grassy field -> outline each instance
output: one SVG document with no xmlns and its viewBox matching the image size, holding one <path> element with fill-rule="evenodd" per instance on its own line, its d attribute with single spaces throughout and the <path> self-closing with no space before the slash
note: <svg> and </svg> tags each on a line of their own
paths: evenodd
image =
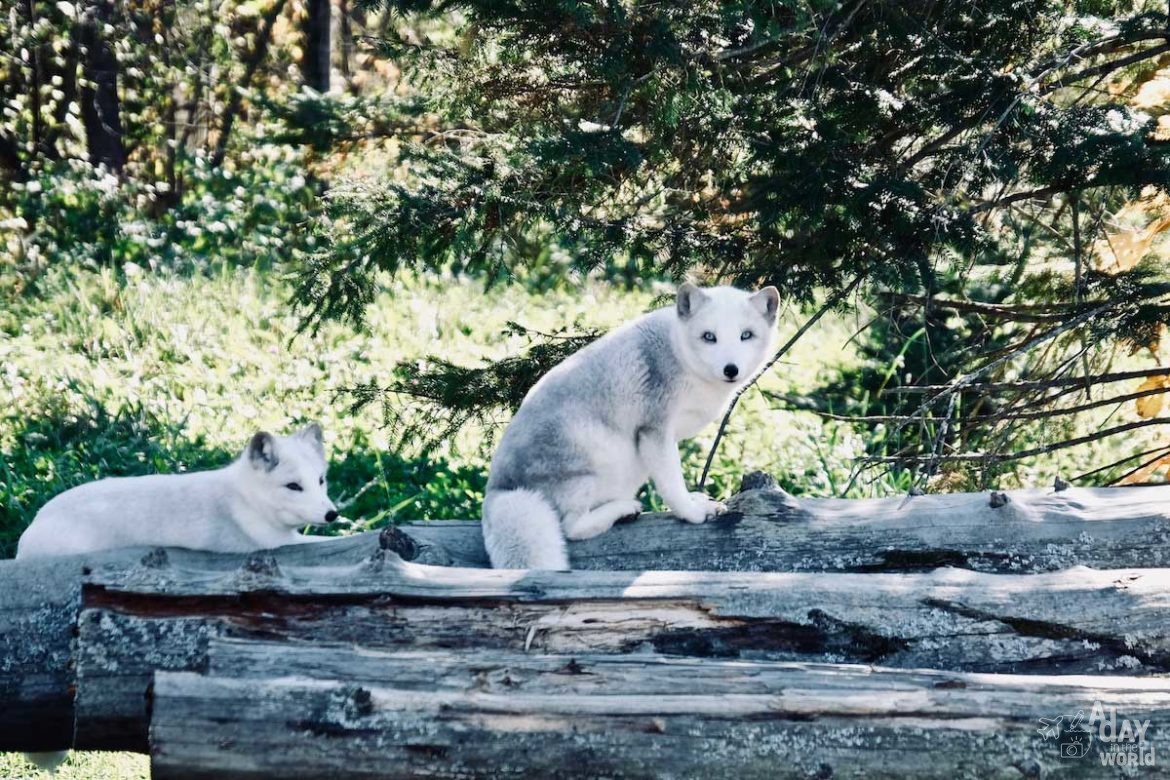
<svg viewBox="0 0 1170 780">
<path fill-rule="evenodd" d="M 39 771 L 19 753 L 0 753 L 0 777 L 4 780 L 38 780 L 52 778 L 56 780 L 146 780 L 150 777 L 148 757 L 129 753 L 74 752 L 70 754 L 65 763 L 60 767 L 55 775 Z"/>
</svg>

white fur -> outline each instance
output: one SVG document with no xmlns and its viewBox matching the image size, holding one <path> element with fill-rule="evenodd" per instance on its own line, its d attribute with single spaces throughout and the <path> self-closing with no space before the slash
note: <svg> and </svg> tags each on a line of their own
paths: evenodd
<svg viewBox="0 0 1170 780">
<path fill-rule="evenodd" d="M 489 495 L 485 499 L 483 509 L 485 541 L 490 560 L 496 568 L 531 568 L 555 570 L 569 570 L 569 563 L 564 536 L 558 530 L 558 517 L 552 506 L 537 493 L 529 490 L 512 490 Z"/>
<path fill-rule="evenodd" d="M 683 284 L 675 307 L 655 311 L 619 328 L 564 361 L 535 383 L 503 436 L 493 460 L 484 503 L 483 534 L 490 559 L 496 568 L 568 568 L 565 540 L 587 539 L 607 531 L 621 517 L 637 514 L 642 508 L 634 495 L 649 477 L 676 517 L 699 524 L 723 508 L 715 499 L 686 488 L 677 443 L 693 436 L 721 415 L 735 392 L 759 372 L 772 351 L 779 294 L 771 287 L 754 294 L 727 287 L 703 289 Z"/>
<path fill-rule="evenodd" d="M 53 752 L 24 753 L 25 758 L 40 770 L 51 774 L 55 774 L 58 768 L 64 761 L 68 755 L 68 751 L 57 751 Z"/>
<path fill-rule="evenodd" d="M 40 511 L 18 542 L 17 559 L 84 553 L 129 546 L 168 546 L 220 552 L 241 552 L 321 540 L 297 533 L 304 525 L 324 525 L 337 511 L 328 497 L 325 479 L 326 464 L 319 426 L 312 425 L 287 438 L 257 433 L 239 458 L 225 468 L 188 474 L 109 478 L 79 486 L 54 497 Z M 287 487 L 292 483 L 302 488 L 298 491 Z"/>
</svg>

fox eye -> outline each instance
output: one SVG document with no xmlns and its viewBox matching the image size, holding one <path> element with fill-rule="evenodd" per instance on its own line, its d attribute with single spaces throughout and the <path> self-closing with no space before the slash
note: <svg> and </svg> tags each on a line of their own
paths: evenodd
<svg viewBox="0 0 1170 780">
<path fill-rule="evenodd" d="M 753 338 L 755 334 L 749 330 L 744 330 L 741 334 L 741 341 L 745 341 L 749 340 Z"/>
<path fill-rule="evenodd" d="M 716 343 L 717 339 L 715 333 L 710 331 L 706 331 L 702 333 L 702 340 L 708 343 Z"/>
<path fill-rule="evenodd" d="M 326 477 L 322 476 L 319 479 L 319 485 L 324 485 L 325 483 L 325 478 Z"/>
<path fill-rule="evenodd" d="M 303 491 L 303 487 L 298 483 L 293 482 L 285 484 L 285 487 L 290 490 L 294 491 L 299 492 Z"/>
</svg>

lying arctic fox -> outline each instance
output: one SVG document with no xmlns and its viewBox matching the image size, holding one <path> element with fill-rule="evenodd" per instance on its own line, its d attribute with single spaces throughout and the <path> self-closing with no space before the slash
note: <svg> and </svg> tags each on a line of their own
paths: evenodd
<svg viewBox="0 0 1170 780">
<path fill-rule="evenodd" d="M 130 546 L 170 546 L 221 552 L 243 552 L 321 539 L 299 535 L 298 527 L 330 523 L 339 516 L 326 491 L 326 463 L 320 426 L 311 424 L 290 437 L 278 437 L 262 432 L 254 435 L 241 456 L 225 468 L 185 474 L 110 478 L 78 486 L 53 498 L 42 508 L 18 542 L 17 559 L 74 554 Z"/>
<path fill-rule="evenodd" d="M 556 366 L 530 390 L 504 434 L 492 461 L 483 508 L 483 540 L 494 568 L 569 569 L 565 539 L 587 539 L 607 531 L 618 519 L 641 512 L 635 494 L 649 476 L 675 516 L 700 524 L 723 507 L 704 494 L 688 492 L 681 469 L 677 442 L 693 436 L 721 415 L 736 390 L 759 372 L 772 350 L 780 294 L 773 286 L 751 293 L 728 287 L 701 289 L 685 283 L 679 288 L 675 306 L 654 311 L 613 331 Z"/>
</svg>

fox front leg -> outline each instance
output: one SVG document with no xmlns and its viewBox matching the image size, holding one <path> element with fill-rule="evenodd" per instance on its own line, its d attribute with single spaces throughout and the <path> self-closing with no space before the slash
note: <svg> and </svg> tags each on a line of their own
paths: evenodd
<svg viewBox="0 0 1170 780">
<path fill-rule="evenodd" d="M 683 476 L 677 442 L 668 432 L 641 430 L 638 439 L 638 451 L 656 488 L 667 503 L 673 514 L 690 523 L 702 523 L 725 508 L 721 503 L 712 499 L 702 492 L 688 492 Z"/>
</svg>

